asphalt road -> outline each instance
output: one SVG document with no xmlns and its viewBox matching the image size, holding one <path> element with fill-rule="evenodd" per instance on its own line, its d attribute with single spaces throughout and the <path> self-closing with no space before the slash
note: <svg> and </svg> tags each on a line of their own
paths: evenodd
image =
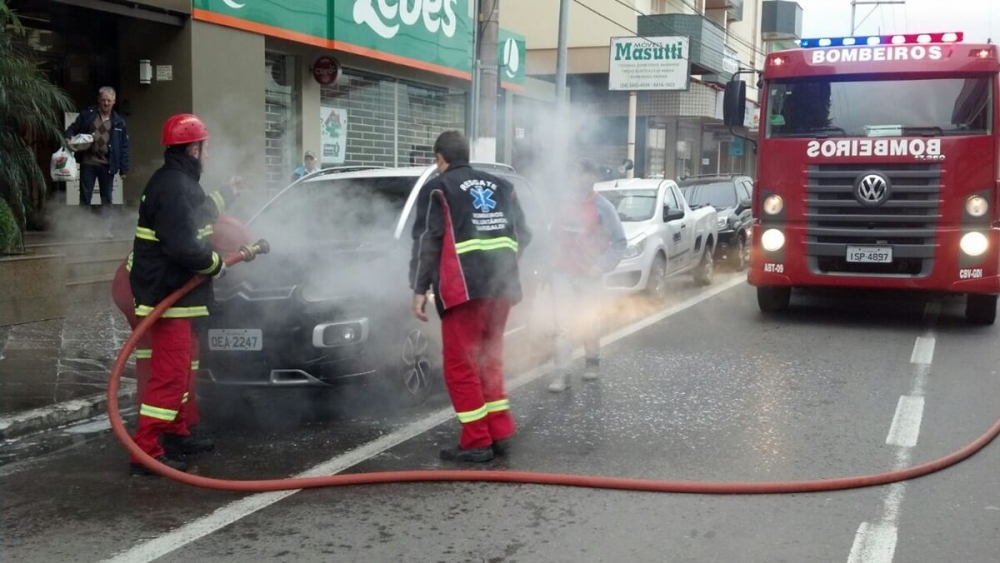
<svg viewBox="0 0 1000 563">
<path fill-rule="evenodd" d="M 879 562 L 1000 561 L 1000 442 L 948 471 L 903 484 L 854 491 L 778 496 L 712 496 L 652 494 L 519 485 L 463 484 L 386 485 L 246 496 L 194 489 L 159 479 L 127 477 L 125 455 L 110 436 L 97 433 L 70 450 L 0 468 L 0 540 L 4 561 L 274 561 L 553 562 L 560 561 Z M 546 391 L 549 375 L 532 367 L 545 340 L 521 332 L 510 337 L 512 399 L 520 430 L 509 457 L 492 461 L 491 468 L 696 481 L 775 481 L 838 477 L 886 471 L 934 459 L 972 442 L 1000 416 L 1000 349 L 995 345 L 999 329 L 966 326 L 960 301 L 927 302 L 899 296 L 795 295 L 790 313 L 770 318 L 758 314 L 753 291 L 732 273 L 706 289 L 675 281 L 675 295 L 664 308 L 652 310 L 626 300 L 608 329 L 602 380 L 592 384 L 575 380 L 570 391 L 558 396 Z M 218 451 L 195 460 L 198 474 L 232 478 L 262 478 L 314 472 L 354 472 L 455 467 L 437 459 L 437 448 L 453 444 L 456 429 L 443 396 L 412 410 L 391 409 L 358 389 L 332 401 L 328 416 L 304 416 L 287 405 L 247 416 L 266 417 L 268 424 L 237 423 L 217 430 Z"/>
</svg>

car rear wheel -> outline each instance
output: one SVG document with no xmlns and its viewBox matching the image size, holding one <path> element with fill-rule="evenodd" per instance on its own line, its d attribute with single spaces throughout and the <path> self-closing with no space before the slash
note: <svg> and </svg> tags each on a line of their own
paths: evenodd
<svg viewBox="0 0 1000 563">
<path fill-rule="evenodd" d="M 994 325 L 997 315 L 998 295 L 968 294 L 966 302 L 966 316 L 967 320 L 975 324 L 984 325 Z"/>
<path fill-rule="evenodd" d="M 745 269 L 749 261 L 749 245 L 745 235 L 740 235 L 737 242 L 737 248 L 729 255 L 730 264 L 735 271 L 739 272 Z"/>
<path fill-rule="evenodd" d="M 787 287 L 757 287 L 757 299 L 760 310 L 765 313 L 774 313 L 786 310 L 790 303 L 791 288 Z"/>
</svg>

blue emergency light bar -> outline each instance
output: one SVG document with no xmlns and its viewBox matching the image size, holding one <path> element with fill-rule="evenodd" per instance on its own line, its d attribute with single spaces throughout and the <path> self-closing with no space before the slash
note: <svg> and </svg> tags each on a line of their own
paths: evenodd
<svg viewBox="0 0 1000 563">
<path fill-rule="evenodd" d="M 928 44 L 957 43 L 963 41 L 964 32 L 944 32 L 942 33 L 907 34 L 872 36 L 817 38 L 802 39 L 797 42 L 801 48 L 816 48 L 862 46 Z"/>
</svg>

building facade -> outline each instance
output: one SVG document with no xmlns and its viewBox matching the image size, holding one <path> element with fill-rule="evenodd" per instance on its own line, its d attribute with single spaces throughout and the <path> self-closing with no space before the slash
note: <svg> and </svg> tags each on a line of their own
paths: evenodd
<svg viewBox="0 0 1000 563">
<path fill-rule="evenodd" d="M 612 38 L 638 36 L 646 38 L 686 37 L 688 41 L 689 77 L 686 90 L 638 91 L 635 148 L 635 176 L 676 178 L 713 173 L 753 173 L 754 157 L 751 145 L 722 125 L 723 85 L 740 69 L 762 69 L 765 48 L 760 28 L 763 0 L 589 0 L 585 6 L 571 2 L 568 69 L 572 106 L 594 123 L 577 141 L 592 156 L 613 165 L 625 159 L 628 142 L 629 91 L 611 91 L 609 78 Z M 539 3 L 532 0 L 505 0 L 500 23 L 526 36 L 528 47 L 527 63 L 529 76 L 553 80 L 556 67 L 557 27 L 558 3 Z M 748 90 L 747 128 L 737 134 L 753 134 L 759 113 L 755 77 L 746 74 Z"/>
<path fill-rule="evenodd" d="M 222 184 L 232 175 L 242 176 L 260 194 L 272 193 L 288 184 L 305 151 L 314 152 L 325 166 L 350 165 L 402 166 L 431 163 L 434 138 L 445 129 L 469 129 L 474 0 L 390 3 L 367 0 L 301 0 L 297 2 L 206 0 L 148 0 L 120 3 L 101 0 L 11 0 L 11 4 L 29 29 L 28 44 L 45 66 L 51 80 L 66 89 L 81 108 L 95 103 L 99 87 L 109 85 L 117 89 L 117 109 L 126 118 L 131 136 L 132 170 L 124 183 L 125 203 L 136 203 L 149 177 L 162 161 L 160 126 L 171 113 L 192 112 L 206 120 L 211 131 L 210 160 L 202 182 L 207 187 Z M 498 160 L 512 159 L 513 108 L 518 97 L 552 96 L 543 84 L 525 78 L 525 37 L 501 29 L 498 114 L 507 118 L 498 125 Z M 41 147 L 38 154 L 45 164 L 54 147 Z"/>
</svg>

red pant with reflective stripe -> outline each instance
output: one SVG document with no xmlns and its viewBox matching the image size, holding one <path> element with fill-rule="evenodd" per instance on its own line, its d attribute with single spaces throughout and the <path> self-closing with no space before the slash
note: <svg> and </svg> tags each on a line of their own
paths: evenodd
<svg viewBox="0 0 1000 563">
<path fill-rule="evenodd" d="M 189 435 L 188 428 L 197 424 L 200 420 L 195 396 L 194 387 L 197 372 L 194 368 L 194 363 L 199 360 L 199 350 L 197 338 L 192 338 L 192 347 L 191 351 L 192 363 L 191 378 L 188 391 L 188 397 L 183 405 L 181 415 L 167 432 L 172 434 Z M 112 286 L 112 295 L 115 305 L 125 316 L 133 331 L 142 320 L 135 316 L 134 303 L 129 281 L 129 273 L 126 267 L 127 259 L 117 269 Z M 149 332 L 140 339 L 136 349 L 135 375 L 137 386 L 137 405 L 140 409 L 151 369 L 150 362 L 148 355 L 151 350 L 151 341 Z"/>
<path fill-rule="evenodd" d="M 515 424 L 504 389 L 503 346 L 505 327 L 511 306 L 509 301 L 501 299 L 479 299 L 448 309 L 442 317 L 444 379 L 454 407 L 463 426 L 459 444 L 462 449 L 489 447 L 492 442 L 509 438 L 515 431 Z"/>
<path fill-rule="evenodd" d="M 134 438 L 140 448 L 154 458 L 164 454 L 159 438 L 162 433 L 188 434 L 182 411 L 184 393 L 188 391 L 191 379 L 191 343 L 193 339 L 190 319 L 159 319 L 154 323 L 150 332 L 153 353 L 150 362 L 151 372 L 141 399 L 138 428 Z"/>
</svg>

